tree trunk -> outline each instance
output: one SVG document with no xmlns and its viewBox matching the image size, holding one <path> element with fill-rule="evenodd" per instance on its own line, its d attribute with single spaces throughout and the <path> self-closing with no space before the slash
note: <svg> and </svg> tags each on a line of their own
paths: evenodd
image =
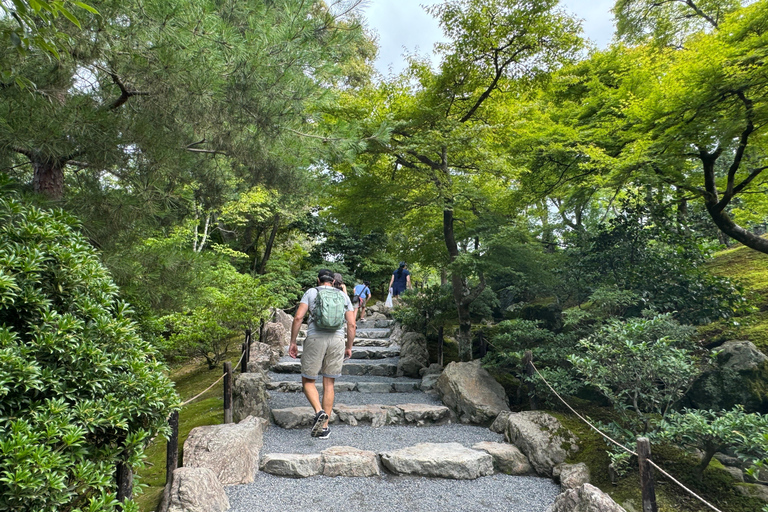
<svg viewBox="0 0 768 512">
<path fill-rule="evenodd" d="M 703 474 L 717 450 L 718 447 L 714 447 L 709 446 L 705 450 L 700 464 L 696 468 L 696 475 L 700 483 L 703 479 Z"/>
<path fill-rule="evenodd" d="M 260 266 L 258 270 L 258 274 L 263 275 L 266 270 L 266 265 L 271 255 L 271 252 L 277 232 L 279 227 L 280 221 L 280 213 L 275 214 L 273 226 L 269 237 L 266 244 L 263 257 Z"/>
<path fill-rule="evenodd" d="M 51 160 L 39 161 L 35 159 L 30 159 L 33 166 L 34 173 L 33 180 L 33 189 L 35 193 L 42 194 L 50 200 L 57 201 L 63 199 L 64 193 L 64 175 L 63 170 L 65 162 L 58 160 Z"/>
<path fill-rule="evenodd" d="M 456 306 L 459 320 L 459 332 L 457 341 L 459 346 L 459 357 L 461 361 L 472 361 L 471 319 L 469 313 L 469 303 L 464 299 L 469 293 L 466 282 L 460 274 L 453 270 L 451 278 L 454 302 Z M 452 200 L 446 198 L 443 216 L 443 223 L 444 239 L 449 255 L 451 263 L 458 257 L 459 253 L 454 234 Z"/>
</svg>

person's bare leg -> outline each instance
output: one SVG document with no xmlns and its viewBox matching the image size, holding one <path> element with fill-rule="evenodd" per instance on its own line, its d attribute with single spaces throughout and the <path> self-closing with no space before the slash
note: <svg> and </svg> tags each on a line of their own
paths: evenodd
<svg viewBox="0 0 768 512">
<path fill-rule="evenodd" d="M 332 413 L 335 396 L 335 388 L 334 390 L 335 379 L 323 376 L 323 391 L 322 404 L 323 408 L 328 415 L 328 418 L 330 419 Z M 324 427 L 327 427 L 329 420 L 328 420 L 324 423 Z"/>
<path fill-rule="evenodd" d="M 316 413 L 320 411 L 321 407 L 320 399 L 318 391 L 314 380 L 308 379 L 302 376 L 302 380 L 303 390 L 305 395 L 308 400 Z"/>
<path fill-rule="evenodd" d="M 360 320 L 364 320 L 365 318 L 365 308 L 366 307 L 362 306 L 360 308 Z"/>
</svg>

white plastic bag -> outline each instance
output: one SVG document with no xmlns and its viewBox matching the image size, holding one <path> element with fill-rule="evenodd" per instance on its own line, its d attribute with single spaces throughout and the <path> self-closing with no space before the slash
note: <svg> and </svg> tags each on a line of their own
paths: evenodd
<svg viewBox="0 0 768 512">
<path fill-rule="evenodd" d="M 391 308 L 393 307 L 392 296 L 392 288 L 390 288 L 389 291 L 388 295 L 385 302 L 385 306 L 389 308 Z"/>
</svg>

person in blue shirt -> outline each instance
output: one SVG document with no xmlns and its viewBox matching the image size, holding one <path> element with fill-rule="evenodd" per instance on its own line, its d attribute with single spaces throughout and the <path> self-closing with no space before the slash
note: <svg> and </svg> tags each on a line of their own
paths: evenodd
<svg viewBox="0 0 768 512">
<path fill-rule="evenodd" d="M 412 289 L 410 273 L 407 269 L 407 265 L 405 261 L 399 263 L 399 268 L 393 272 L 393 274 L 389 286 L 392 291 L 393 298 L 398 296 L 406 289 Z"/>
<path fill-rule="evenodd" d="M 352 302 L 356 312 L 356 318 L 358 309 L 360 313 L 359 320 L 365 320 L 365 305 L 367 301 L 371 296 L 370 285 L 369 281 L 364 281 L 363 284 L 356 285 L 353 290 L 353 297 Z"/>
</svg>

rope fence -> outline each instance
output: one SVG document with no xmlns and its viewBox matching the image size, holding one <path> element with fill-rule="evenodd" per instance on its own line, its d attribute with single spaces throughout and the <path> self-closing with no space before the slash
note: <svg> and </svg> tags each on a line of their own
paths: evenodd
<svg viewBox="0 0 768 512">
<path fill-rule="evenodd" d="M 633 456 L 639 457 L 638 453 L 628 448 L 601 431 L 595 426 L 580 414 L 564 400 L 560 394 L 553 388 L 536 367 L 532 360 L 526 361 L 535 372 L 558 399 L 572 412 L 592 429 L 604 438 Z M 646 458 L 646 462 L 684 490 L 697 499 L 710 509 L 716 512 L 723 512 L 676 479 L 650 459 Z"/>
<path fill-rule="evenodd" d="M 195 396 L 181 403 L 180 407 L 187 405 L 193 401 L 200 397 L 210 390 L 224 378 L 227 374 L 225 371 L 219 378 L 203 391 Z M 247 352 L 243 351 L 240 359 L 235 367 L 241 366 L 240 365 Z"/>
</svg>

